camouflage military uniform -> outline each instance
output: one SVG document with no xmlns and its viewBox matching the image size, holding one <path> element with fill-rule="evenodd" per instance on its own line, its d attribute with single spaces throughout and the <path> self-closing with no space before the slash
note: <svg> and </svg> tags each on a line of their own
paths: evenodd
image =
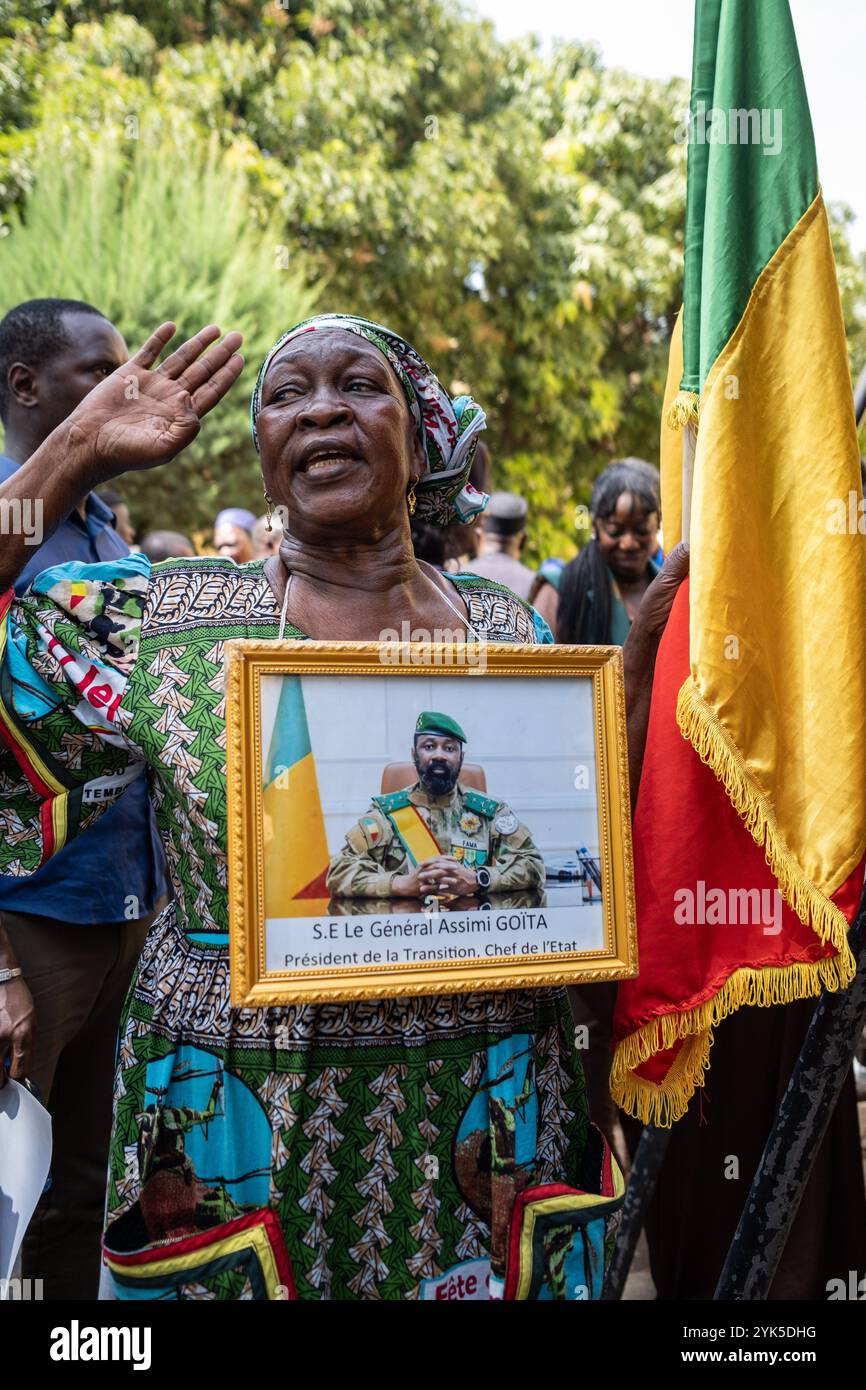
<svg viewBox="0 0 866 1390">
<path fill-rule="evenodd" d="M 507 803 L 458 785 L 449 794 L 433 796 L 419 784 L 388 795 L 374 797 L 370 809 L 347 834 L 345 847 L 331 861 L 326 886 L 334 897 L 382 897 L 392 895 L 392 878 L 409 872 L 416 866 L 389 814 L 411 804 L 418 809 L 443 855 L 450 855 L 470 868 L 487 867 L 490 874 L 489 892 L 543 888 L 545 879 L 544 861 L 525 826 L 521 824 Z"/>
</svg>

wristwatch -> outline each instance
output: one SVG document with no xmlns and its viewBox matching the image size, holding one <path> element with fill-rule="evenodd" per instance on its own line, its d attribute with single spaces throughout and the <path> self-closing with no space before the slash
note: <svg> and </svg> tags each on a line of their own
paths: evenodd
<svg viewBox="0 0 866 1390">
<path fill-rule="evenodd" d="M 491 875 L 490 870 L 483 866 L 476 869 L 476 878 L 478 887 L 485 891 L 489 889 L 491 881 Z"/>
<path fill-rule="evenodd" d="M 22 976 L 23 972 L 20 967 L 0 969 L 0 984 L 4 984 L 14 979 Z"/>
</svg>

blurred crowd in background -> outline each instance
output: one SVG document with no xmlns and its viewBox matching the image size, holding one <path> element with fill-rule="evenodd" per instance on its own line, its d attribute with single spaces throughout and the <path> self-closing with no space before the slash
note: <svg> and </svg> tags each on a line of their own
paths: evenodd
<svg viewBox="0 0 866 1390">
<path fill-rule="evenodd" d="M 549 625 L 555 640 L 568 643 L 623 644 L 642 596 L 663 561 L 659 469 L 639 458 L 626 458 L 607 465 L 594 482 L 589 510 L 590 536 L 574 555 L 549 556 L 535 569 L 522 560 L 531 521 L 528 501 L 516 492 L 495 489 L 495 468 L 489 449 L 481 443 L 473 465 L 472 482 L 478 489 L 492 494 L 483 514 L 471 523 L 443 529 L 415 522 L 411 530 L 416 556 L 437 569 L 452 572 L 471 572 L 501 583 L 532 604 Z M 211 530 L 189 536 L 170 529 L 151 529 L 139 536 L 128 504 L 115 488 L 103 488 L 97 493 L 113 513 L 116 530 L 132 551 L 142 551 L 152 562 L 207 554 L 222 555 L 241 564 L 277 553 L 283 533 L 279 514 L 256 516 L 246 508 L 228 505 L 218 511 Z"/>
</svg>

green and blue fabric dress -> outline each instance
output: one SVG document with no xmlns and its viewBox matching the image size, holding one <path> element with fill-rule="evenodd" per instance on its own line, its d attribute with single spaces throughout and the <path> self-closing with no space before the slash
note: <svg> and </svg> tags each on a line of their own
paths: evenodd
<svg viewBox="0 0 866 1390">
<path fill-rule="evenodd" d="M 580 1299 L 596 1297 L 622 1181 L 598 1133 L 589 1124 L 582 1070 L 565 992 L 556 989 L 252 1009 L 230 1006 L 226 856 L 226 744 L 223 645 L 229 638 L 277 638 L 280 614 L 260 561 L 239 567 L 221 557 L 149 563 L 136 554 L 109 564 L 60 566 L 42 573 L 24 597 L 2 599 L 0 687 L 0 872 L 25 875 L 88 828 L 134 776 L 147 778 L 176 896 L 153 925 L 131 987 L 119 1032 L 105 1248 L 115 1293 L 120 1299 Z M 477 632 L 492 641 L 531 642 L 550 638 L 534 611 L 496 583 L 469 575 L 452 577 Z"/>
</svg>

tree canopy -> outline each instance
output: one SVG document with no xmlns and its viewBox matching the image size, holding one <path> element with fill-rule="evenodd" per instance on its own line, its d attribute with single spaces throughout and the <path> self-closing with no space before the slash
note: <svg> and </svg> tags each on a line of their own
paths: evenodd
<svg viewBox="0 0 866 1390">
<path fill-rule="evenodd" d="M 563 43 L 546 54 L 531 40 L 500 43 L 490 25 L 450 0 L 348 0 L 264 5 L 246 0 L 87 0 L 69 4 L 0 0 L 0 215 L 9 234 L 0 243 L 0 311 L 38 293 L 87 298 L 104 309 L 131 341 L 164 317 L 192 327 L 202 317 L 244 330 L 250 364 L 233 400 L 206 422 L 194 461 L 147 481 L 148 521 L 206 525 L 217 501 L 256 506 L 262 487 L 243 415 L 256 363 L 280 330 L 315 306 L 360 312 L 392 324 L 415 342 L 449 386 L 470 390 L 488 412 L 496 484 L 521 490 L 532 504 L 531 555 L 572 554 L 581 536 L 573 526 L 575 507 L 607 459 L 633 453 L 656 461 L 659 411 L 671 325 L 681 294 L 686 149 L 674 137 L 687 97 L 686 83 L 651 81 L 604 68 L 593 46 Z M 849 253 L 840 209 L 835 225 L 843 299 L 856 367 L 865 356 L 864 269 Z"/>
</svg>

